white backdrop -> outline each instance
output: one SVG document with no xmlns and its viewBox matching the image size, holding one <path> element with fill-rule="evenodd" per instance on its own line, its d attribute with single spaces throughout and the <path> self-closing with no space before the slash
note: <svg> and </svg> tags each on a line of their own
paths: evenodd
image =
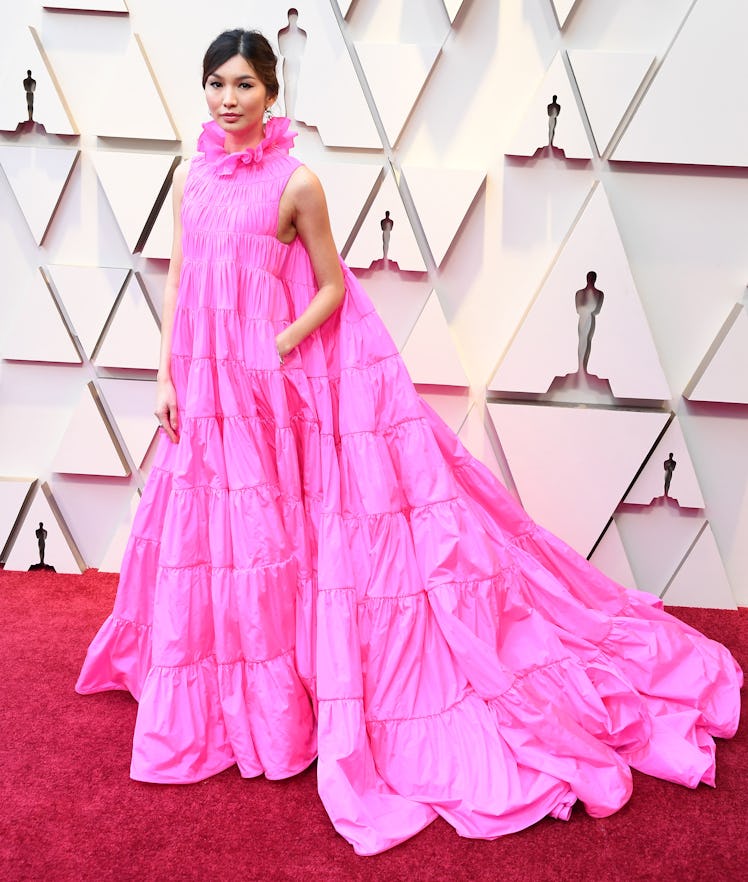
<svg viewBox="0 0 748 882">
<path fill-rule="evenodd" d="M 742 112 L 748 9 L 738 0 L 575 0 L 297 0 L 294 4 L 223 0 L 212 3 L 120 0 L 44 4 L 20 0 L 5 10 L 0 43 L 0 273 L 0 547 L 6 567 L 24 569 L 37 560 L 36 526 L 45 522 L 48 561 L 59 570 L 116 569 L 152 452 L 152 406 L 160 305 L 170 238 L 169 178 L 180 157 L 191 153 L 206 114 L 200 84 L 202 52 L 224 27 L 257 27 L 286 52 L 284 74 L 299 136 L 296 153 L 318 173 L 327 191 L 338 246 L 375 301 L 423 394 L 536 518 L 623 583 L 656 593 L 671 603 L 726 607 L 748 603 L 748 325 L 746 286 L 748 227 L 748 117 Z M 577 299 L 588 313 L 598 294 L 583 291 L 590 270 L 602 299 L 585 369 L 580 369 Z M 27 117 L 24 78 L 29 67 L 35 80 L 34 119 L 47 129 L 16 130 Z M 548 107 L 555 94 L 560 108 L 550 149 Z M 385 264 L 381 222 L 387 210 L 393 222 Z M 676 464 L 666 497 L 664 462 L 671 452 Z"/>
</svg>

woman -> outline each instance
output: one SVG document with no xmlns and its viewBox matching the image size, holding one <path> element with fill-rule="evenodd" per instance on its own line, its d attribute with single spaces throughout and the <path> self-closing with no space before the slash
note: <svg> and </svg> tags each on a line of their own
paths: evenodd
<svg viewBox="0 0 748 882">
<path fill-rule="evenodd" d="M 203 82 L 212 121 L 205 125 L 197 156 L 174 175 L 175 237 L 165 301 L 157 415 L 164 429 L 124 559 L 114 610 L 91 645 L 77 688 L 82 692 L 127 688 L 139 701 L 131 773 L 138 780 L 172 783 L 199 781 L 236 763 L 243 776 L 290 777 L 316 760 L 320 795 L 337 830 L 363 855 L 381 851 L 411 836 L 440 814 L 464 836 L 491 838 L 522 828 L 549 814 L 566 819 L 578 798 L 593 816 L 606 816 L 624 805 L 631 792 L 630 766 L 689 786 L 714 782 L 714 736 L 730 737 L 737 725 L 742 674 L 727 650 L 663 612 L 659 600 L 613 583 L 555 537 L 538 527 L 416 394 L 395 346 L 356 280 L 335 254 L 322 190 L 315 176 L 289 155 L 288 119 L 262 120 L 278 93 L 275 56 L 263 36 L 234 30 L 219 36 L 205 55 Z"/>
</svg>

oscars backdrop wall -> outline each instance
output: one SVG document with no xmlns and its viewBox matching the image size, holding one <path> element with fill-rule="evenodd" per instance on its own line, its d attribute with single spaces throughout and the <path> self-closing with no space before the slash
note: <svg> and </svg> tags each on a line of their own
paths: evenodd
<svg viewBox="0 0 748 882">
<path fill-rule="evenodd" d="M 152 415 L 162 293 L 171 241 L 171 176 L 179 161 L 193 152 L 206 112 L 200 83 L 202 53 L 215 34 L 228 27 L 259 27 L 279 49 L 281 93 L 273 112 L 293 117 L 299 156 L 319 175 L 327 193 L 336 243 L 381 312 L 422 394 L 533 516 L 620 582 L 662 596 L 667 603 L 728 607 L 748 603 L 748 260 L 748 118 L 742 113 L 747 8 L 738 0 L 594 2 L 587 0 L 396 0 L 170 3 L 165 0 L 72 0 L 68 4 L 20 2 L 5 10 L 0 43 L 0 276 L 0 560 L 10 569 L 44 565 L 72 573 L 91 566 L 116 572 L 153 452 L 156 421 Z"/>
</svg>

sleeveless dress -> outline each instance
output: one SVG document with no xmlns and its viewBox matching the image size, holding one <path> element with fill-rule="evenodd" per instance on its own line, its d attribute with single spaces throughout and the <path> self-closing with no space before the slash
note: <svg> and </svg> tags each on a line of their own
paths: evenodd
<svg viewBox="0 0 748 882">
<path fill-rule="evenodd" d="M 279 199 L 298 162 L 289 155 L 288 119 L 274 118 L 259 147 L 225 154 L 222 130 L 206 123 L 185 184 L 182 207 L 183 261 L 174 325 L 171 369 L 179 406 L 179 442 L 173 445 L 163 431 L 125 553 L 114 610 L 92 642 L 76 688 L 82 693 L 125 688 L 139 701 L 130 775 L 141 782 L 194 783 L 236 764 L 243 777 L 285 778 L 317 761 L 318 790 L 335 828 L 362 854 L 376 853 L 407 839 L 441 814 L 464 837 L 493 838 L 525 827 L 548 815 L 566 820 L 577 798 L 592 816 L 607 816 L 628 801 L 632 768 L 689 786 L 715 783 L 714 737 L 730 737 L 737 728 L 742 673 L 727 650 L 664 612 L 659 599 L 612 583 L 574 551 L 536 524 L 417 394 L 392 340 L 356 279 L 343 264 L 346 293 L 341 307 L 279 364 L 274 338 L 316 294 L 314 274 L 302 242 L 285 245 L 276 239 Z"/>
</svg>

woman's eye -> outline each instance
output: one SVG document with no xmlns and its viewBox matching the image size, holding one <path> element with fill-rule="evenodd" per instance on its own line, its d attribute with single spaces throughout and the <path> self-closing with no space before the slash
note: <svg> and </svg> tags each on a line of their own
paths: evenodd
<svg viewBox="0 0 748 882">
<path fill-rule="evenodd" d="M 240 88 L 249 89 L 252 87 L 251 84 L 247 83 L 243 83 L 239 85 L 242 87 Z"/>
<path fill-rule="evenodd" d="M 221 83 L 218 81 L 213 81 L 208 84 L 212 87 L 220 87 Z"/>
</svg>

